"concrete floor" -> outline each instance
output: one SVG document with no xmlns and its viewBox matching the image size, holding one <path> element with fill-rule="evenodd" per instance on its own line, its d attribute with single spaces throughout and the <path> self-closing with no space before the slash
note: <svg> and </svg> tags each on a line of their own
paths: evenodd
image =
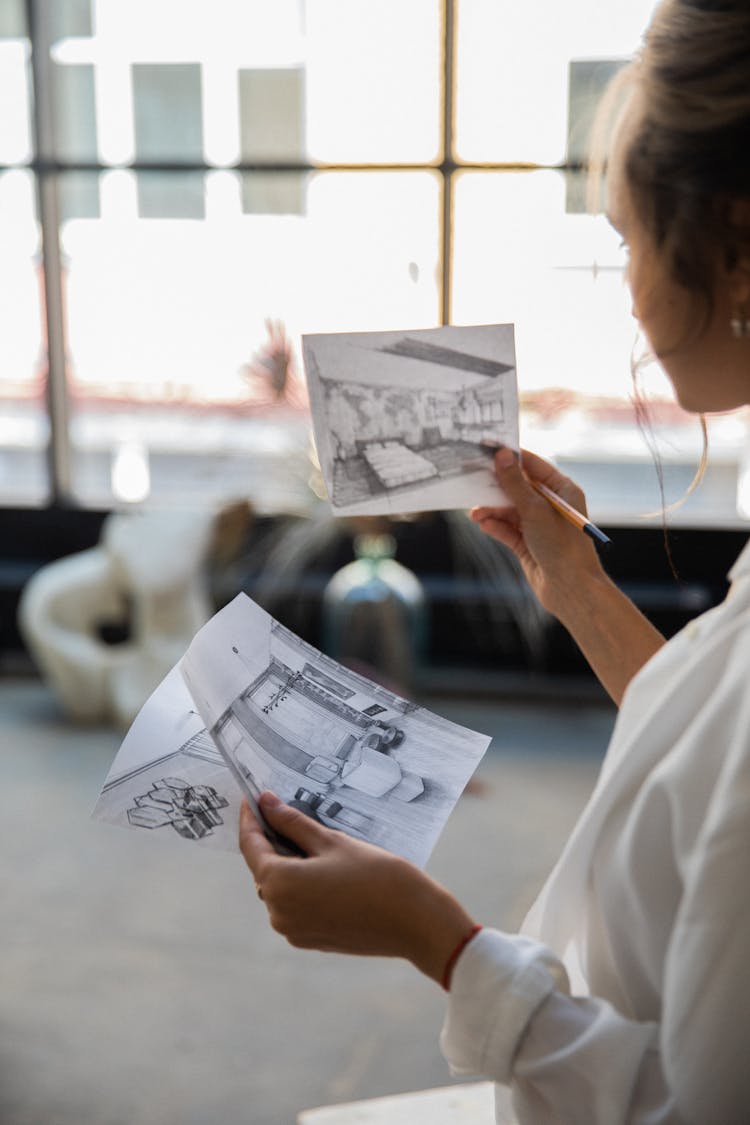
<svg viewBox="0 0 750 1125">
<path fill-rule="evenodd" d="M 450 1078 L 436 1043 L 445 1003 L 441 991 L 401 962 L 344 958 L 295 951 L 270 930 L 241 859 L 194 849 L 177 838 L 159 843 L 87 819 L 120 738 L 110 729 L 74 729 L 64 722 L 48 692 L 35 680 L 0 680 L 0 754 L 2 758 L 0 1026 L 0 1125 L 291 1125 L 302 1108 L 448 1084 Z M 482 920 L 510 929 L 519 923 L 590 790 L 615 716 L 605 705 L 479 704 L 425 700 L 446 716 L 495 736 L 470 791 L 460 800 L 428 868 Z"/>
</svg>

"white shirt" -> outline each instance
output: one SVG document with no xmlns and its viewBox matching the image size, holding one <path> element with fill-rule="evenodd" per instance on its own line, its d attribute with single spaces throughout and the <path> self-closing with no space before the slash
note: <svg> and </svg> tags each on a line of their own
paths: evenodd
<svg viewBox="0 0 750 1125">
<path fill-rule="evenodd" d="M 455 966 L 441 1046 L 454 1073 L 480 1075 L 511 1087 L 515 1119 L 522 1125 L 667 1125 L 746 1125 L 750 1120 L 750 542 L 729 574 L 733 584 L 724 603 L 688 625 L 647 663 L 627 689 L 597 785 L 564 851 L 524 926 L 527 937 L 483 930 L 466 948 Z M 506 1116 L 499 1096 L 497 1121 L 515 1120 Z"/>
</svg>

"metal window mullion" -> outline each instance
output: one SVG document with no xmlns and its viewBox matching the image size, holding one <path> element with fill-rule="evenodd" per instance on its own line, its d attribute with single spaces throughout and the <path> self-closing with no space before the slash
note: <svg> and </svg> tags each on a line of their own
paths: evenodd
<svg viewBox="0 0 750 1125">
<path fill-rule="evenodd" d="M 48 456 L 52 503 L 69 503 L 72 495 L 71 457 L 69 431 L 69 408 L 66 377 L 66 354 L 61 250 L 59 233 L 60 217 L 58 182 L 57 174 L 43 167 L 44 162 L 54 157 L 54 132 L 49 30 L 47 25 L 45 5 L 37 0 L 27 0 L 26 7 L 31 50 L 33 97 L 32 124 L 36 157 L 43 165 L 36 172 L 38 211 L 42 240 L 41 252 L 45 299 L 44 304 L 47 345 L 47 396 L 50 426 Z"/>
<path fill-rule="evenodd" d="M 39 218 L 42 235 L 42 265 L 45 295 L 45 315 L 48 355 L 47 393 L 50 422 L 48 456 L 53 500 L 68 503 L 72 494 L 71 452 L 69 430 L 69 406 L 66 376 L 66 346 L 60 238 L 60 214 L 58 176 L 68 166 L 59 164 L 55 155 L 49 32 L 45 4 L 40 0 L 25 0 L 31 47 L 31 63 L 33 87 L 33 125 L 35 158 L 32 162 L 36 177 Z M 452 246 L 453 181 L 456 168 L 453 153 L 455 0 L 443 0 L 443 30 L 444 44 L 442 74 L 443 114 L 442 127 L 443 157 L 437 170 L 442 179 L 442 201 L 439 238 L 441 293 L 441 324 L 450 323 L 452 296 Z M 277 171 L 335 171 L 336 164 L 325 167 L 284 168 Z M 207 165 L 205 171 L 215 170 Z"/>
<path fill-rule="evenodd" d="M 443 99 L 442 146 L 443 150 L 440 171 L 442 178 L 442 205 L 440 238 L 441 324 L 446 325 L 451 323 L 452 297 L 453 215 L 453 191 L 455 166 L 453 147 L 454 119 L 454 64 L 455 42 L 455 0 L 444 0 L 443 11 L 443 47 L 442 90 Z"/>
<path fill-rule="evenodd" d="M 121 163 L 106 163 L 76 160 L 46 160 L 35 158 L 28 162 L 16 163 L 0 163 L 0 172 L 19 169 L 44 174 L 53 174 L 75 172 L 98 175 L 115 171 L 138 172 L 185 173 L 196 172 L 299 174 L 334 172 L 411 172 L 428 171 L 442 174 L 453 171 L 509 172 L 555 171 L 564 173 L 586 171 L 586 166 L 574 163 L 549 164 L 522 162 L 475 162 L 468 160 L 446 160 L 432 163 L 348 162 L 284 162 L 260 161 L 219 165 L 195 161 L 140 161 Z"/>
</svg>

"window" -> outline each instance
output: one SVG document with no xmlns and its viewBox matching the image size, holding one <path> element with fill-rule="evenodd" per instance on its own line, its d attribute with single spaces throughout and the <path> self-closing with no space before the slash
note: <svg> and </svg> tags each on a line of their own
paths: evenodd
<svg viewBox="0 0 750 1125">
<path fill-rule="evenodd" d="M 203 504 L 248 495 L 262 512 L 304 511 L 314 502 L 304 394 L 284 377 L 298 360 L 299 333 L 515 320 L 525 443 L 557 457 L 588 487 L 593 515 L 604 522 L 628 521 L 660 505 L 655 472 L 629 406 L 629 357 L 635 333 L 622 280 L 623 254 L 603 218 L 587 215 L 582 205 L 581 141 L 599 89 L 636 47 L 653 0 L 545 2 L 525 7 L 492 0 L 274 0 L 217 0 L 211 5 L 186 5 L 178 0 L 5 0 L 0 9 L 0 219 L 3 229 L 0 412 L 0 500 L 11 505 L 59 499 L 96 507 L 135 502 Z M 750 467 L 741 463 L 748 420 L 736 415 L 716 422 L 714 463 L 701 490 L 683 507 L 679 520 L 733 524 L 747 517 Z M 669 500 L 679 496 L 697 461 L 701 433 L 649 371 Z"/>
</svg>

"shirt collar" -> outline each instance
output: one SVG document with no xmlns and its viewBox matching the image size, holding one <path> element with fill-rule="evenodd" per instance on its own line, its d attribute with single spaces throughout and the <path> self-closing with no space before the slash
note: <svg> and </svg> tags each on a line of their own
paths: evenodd
<svg viewBox="0 0 750 1125">
<path fill-rule="evenodd" d="M 729 572 L 728 577 L 731 583 L 744 576 L 750 575 L 750 541 L 749 539 Z"/>
</svg>

